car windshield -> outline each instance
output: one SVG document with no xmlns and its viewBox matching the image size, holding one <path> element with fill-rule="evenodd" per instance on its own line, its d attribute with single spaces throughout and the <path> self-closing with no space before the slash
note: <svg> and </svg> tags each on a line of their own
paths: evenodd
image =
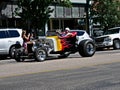
<svg viewBox="0 0 120 90">
<path fill-rule="evenodd" d="M 48 31 L 46 35 L 49 36 L 56 36 L 57 35 L 55 31 Z"/>
<path fill-rule="evenodd" d="M 104 34 L 104 35 L 113 34 L 119 33 L 119 29 L 110 29 L 112 30 L 107 30 Z"/>
<path fill-rule="evenodd" d="M 93 37 L 95 37 L 102 36 L 104 33 L 103 29 L 97 28 L 98 29 L 93 29 Z"/>
</svg>

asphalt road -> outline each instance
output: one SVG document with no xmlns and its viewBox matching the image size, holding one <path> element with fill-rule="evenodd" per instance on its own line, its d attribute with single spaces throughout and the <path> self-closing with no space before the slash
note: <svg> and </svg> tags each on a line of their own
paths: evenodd
<svg viewBox="0 0 120 90">
<path fill-rule="evenodd" d="M 15 76 L 14 77 L 0 78 L 0 90 L 120 90 L 120 63 L 112 63 L 114 64 L 102 65 L 94 66 L 81 68 L 77 69 L 69 70 L 64 70 L 48 72 L 25 75 Z"/>
<path fill-rule="evenodd" d="M 108 51 L 98 52 L 92 57 L 85 58 L 81 57 L 77 54 L 75 55 L 71 55 L 67 58 L 65 59 L 61 59 L 53 58 L 52 60 L 48 60 L 44 62 L 40 62 L 28 61 L 20 63 L 18 63 L 13 60 L 1 60 L 0 63 L 0 90 L 120 90 L 120 51 L 118 50 L 114 50 L 116 51 Z"/>
</svg>

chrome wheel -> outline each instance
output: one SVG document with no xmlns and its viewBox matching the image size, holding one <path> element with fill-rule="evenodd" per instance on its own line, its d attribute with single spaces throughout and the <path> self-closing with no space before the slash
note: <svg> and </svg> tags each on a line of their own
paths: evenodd
<svg viewBox="0 0 120 90">
<path fill-rule="evenodd" d="M 95 50 L 93 44 L 92 43 L 88 43 L 86 47 L 86 51 L 90 54 L 93 54 Z"/>
<path fill-rule="evenodd" d="M 37 49 L 35 55 L 37 61 L 44 61 L 45 60 L 47 55 L 45 50 L 40 48 L 41 49 Z"/>
</svg>

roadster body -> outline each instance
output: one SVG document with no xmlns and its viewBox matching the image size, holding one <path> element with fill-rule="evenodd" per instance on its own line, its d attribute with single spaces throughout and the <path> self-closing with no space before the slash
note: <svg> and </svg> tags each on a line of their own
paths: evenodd
<svg viewBox="0 0 120 90">
<path fill-rule="evenodd" d="M 94 42 L 84 30 L 73 30 L 71 31 L 72 35 L 73 36 L 64 37 L 60 37 L 56 35 L 52 35 L 44 37 L 40 37 L 35 43 L 32 47 L 32 49 L 30 53 L 32 52 L 33 53 L 29 55 L 29 53 L 25 55 L 24 53 L 23 55 L 24 51 L 24 50 L 19 49 L 21 48 L 16 48 L 15 53 L 16 56 L 15 60 L 17 61 L 21 61 L 21 57 L 23 61 L 26 57 L 26 56 L 29 57 L 32 55 L 32 58 L 36 58 L 34 59 L 38 61 L 43 61 L 52 54 L 58 54 L 58 57 L 61 58 L 65 58 L 69 56 L 71 54 L 75 54 L 73 53 L 79 52 L 79 54 L 83 57 L 90 57 L 94 55 L 96 50 L 95 44 Z"/>
</svg>

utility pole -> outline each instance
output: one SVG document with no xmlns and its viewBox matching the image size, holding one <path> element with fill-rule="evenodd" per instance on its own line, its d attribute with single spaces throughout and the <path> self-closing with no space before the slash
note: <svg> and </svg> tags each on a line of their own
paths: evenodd
<svg viewBox="0 0 120 90">
<path fill-rule="evenodd" d="M 90 7 L 93 2 L 93 0 L 86 0 L 86 30 L 91 37 L 93 32 L 92 31 L 92 19 L 90 15 L 91 11 L 90 13 Z"/>
<path fill-rule="evenodd" d="M 90 34 L 89 27 L 89 1 L 91 0 L 86 0 L 86 8 L 85 6 L 86 12 L 86 30 L 88 33 L 89 34 Z"/>
</svg>

